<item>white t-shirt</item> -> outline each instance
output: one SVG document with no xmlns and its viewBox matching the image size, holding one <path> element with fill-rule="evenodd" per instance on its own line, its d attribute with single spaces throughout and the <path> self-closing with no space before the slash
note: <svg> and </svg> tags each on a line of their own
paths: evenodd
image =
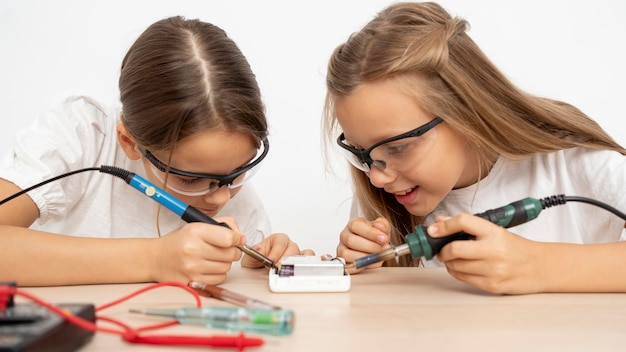
<svg viewBox="0 0 626 352">
<path fill-rule="evenodd" d="M 475 184 L 468 187 L 451 191 L 425 220 L 425 225 L 432 224 L 436 215 L 452 216 L 462 213 L 478 214 L 529 197 L 540 199 L 555 195 L 559 195 L 587 197 L 607 204 L 626 214 L 626 156 L 612 151 L 574 148 L 546 154 L 538 154 L 531 158 L 519 161 L 515 161 L 502 157 L 497 160 L 487 177 Z M 624 228 L 624 220 L 597 206 L 578 202 L 568 202 L 564 204 L 543 209 L 536 219 L 508 229 L 514 233 L 535 241 L 587 244 L 616 242 L 626 235 Z M 439 265 L 438 261 L 434 260 L 424 262 L 426 266 Z"/>
<path fill-rule="evenodd" d="M 59 175 L 84 168 L 105 165 L 116 166 L 146 178 L 146 174 L 141 161 L 129 159 L 117 143 L 116 130 L 121 111 L 119 107 L 106 106 L 86 96 L 75 96 L 66 99 L 35 121 L 31 126 L 17 134 L 15 148 L 1 160 L 0 177 L 12 182 L 22 189 Z M 57 180 L 28 192 L 40 210 L 40 217 L 30 228 L 75 236 L 107 238 L 141 237 L 150 238 L 158 237 L 158 228 L 162 236 L 186 224 L 180 217 L 127 184 L 123 179 L 97 171 L 86 171 Z M 230 216 L 235 218 L 240 229 L 246 235 L 248 245 L 256 244 L 271 233 L 270 222 L 262 204 L 251 184 L 247 183 L 224 207 L 217 216 Z M 157 211 L 160 207 L 159 222 L 157 230 Z"/>
</svg>

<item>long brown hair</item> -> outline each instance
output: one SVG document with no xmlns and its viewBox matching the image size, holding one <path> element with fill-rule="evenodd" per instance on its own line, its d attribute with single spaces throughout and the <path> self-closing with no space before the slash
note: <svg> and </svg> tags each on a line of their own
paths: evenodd
<svg viewBox="0 0 626 352">
<path fill-rule="evenodd" d="M 123 109 L 123 122 L 137 143 L 148 149 L 157 150 L 173 150 L 177 142 L 196 132 L 218 128 L 230 131 L 242 131 L 251 135 L 259 146 L 268 133 L 264 106 L 256 79 L 246 59 L 238 47 L 223 30 L 212 24 L 177 16 L 161 20 L 149 26 L 132 45 L 123 59 L 119 81 L 120 97 Z"/>
<path fill-rule="evenodd" d="M 348 96 L 362 83 L 393 79 L 424 108 L 434 115 L 442 117 L 450 127 L 460 132 L 478 154 L 479 170 L 486 170 L 500 155 L 516 159 L 528 157 L 536 153 L 550 152 L 579 146 L 597 149 L 611 149 L 626 155 L 626 150 L 617 143 L 594 121 L 574 106 L 563 102 L 531 95 L 518 88 L 500 72 L 466 33 L 469 27 L 467 20 L 451 16 L 438 3 L 427 2 L 423 3 L 396 3 L 384 9 L 358 32 L 353 34 L 333 52 L 329 61 L 327 75 L 327 92 L 323 124 L 327 135 L 326 144 L 333 143 L 339 128 L 334 111 L 334 103 L 337 98 Z M 402 235 L 414 231 L 414 225 L 421 223 L 421 219 L 413 216 L 391 196 L 383 190 L 372 186 L 366 174 L 351 167 L 355 195 L 366 217 L 372 219 L 379 216 L 387 217 L 392 223 L 392 244 L 403 243 Z M 418 265 L 418 261 L 401 257 L 401 266 Z"/>
</svg>

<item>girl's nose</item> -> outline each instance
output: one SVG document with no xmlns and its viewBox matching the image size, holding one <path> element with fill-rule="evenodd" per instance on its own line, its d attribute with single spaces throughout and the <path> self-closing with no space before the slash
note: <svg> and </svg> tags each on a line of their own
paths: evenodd
<svg viewBox="0 0 626 352">
<path fill-rule="evenodd" d="M 210 203 L 216 205 L 223 206 L 230 198 L 230 188 L 227 186 L 223 186 L 212 192 L 208 193 L 203 196 L 203 200 L 207 203 Z"/>
<path fill-rule="evenodd" d="M 382 170 L 372 165 L 368 174 L 369 179 L 371 184 L 378 188 L 384 188 L 384 186 L 394 181 L 397 177 L 397 173 L 392 171 L 388 169 Z"/>
</svg>

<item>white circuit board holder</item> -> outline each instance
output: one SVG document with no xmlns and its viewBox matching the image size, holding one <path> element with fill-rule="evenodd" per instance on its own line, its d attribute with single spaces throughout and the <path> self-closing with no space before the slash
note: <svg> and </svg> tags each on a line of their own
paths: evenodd
<svg viewBox="0 0 626 352">
<path fill-rule="evenodd" d="M 350 276 L 345 269 L 345 261 L 341 258 L 325 259 L 315 256 L 289 256 L 282 258 L 280 262 L 281 266 L 280 273 L 273 269 L 269 271 L 269 287 L 272 292 L 344 292 L 349 291 L 351 282 Z"/>
</svg>

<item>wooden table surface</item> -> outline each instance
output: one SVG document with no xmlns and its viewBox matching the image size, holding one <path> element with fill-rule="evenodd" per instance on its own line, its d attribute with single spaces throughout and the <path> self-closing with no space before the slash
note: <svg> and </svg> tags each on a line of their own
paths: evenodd
<svg viewBox="0 0 626 352">
<path fill-rule="evenodd" d="M 264 345 L 247 351 L 475 351 L 626 351 L 626 294 L 539 294 L 510 296 L 489 294 L 456 280 L 442 268 L 380 268 L 353 275 L 350 291 L 340 293 L 274 293 L 269 290 L 267 270 L 262 269 L 254 270 L 235 267 L 222 287 L 294 311 L 296 319 L 294 332 L 286 336 L 252 335 L 264 338 Z M 97 314 L 119 319 L 134 327 L 156 323 L 164 318 L 130 313 L 129 308 L 176 308 L 195 305 L 193 297 L 183 289 L 175 287 L 165 287 L 149 291 L 121 304 L 102 311 Z M 134 292 L 148 284 L 122 284 L 24 288 L 28 292 L 53 303 L 90 303 L 99 306 Z M 126 343 L 119 336 L 98 332 L 80 351 L 191 351 L 208 350 L 202 347 L 169 347 Z M 189 325 L 178 325 L 152 332 L 158 334 L 207 335 L 229 335 L 224 331 Z M 203 306 L 233 306 L 226 302 L 202 297 Z"/>
</svg>

